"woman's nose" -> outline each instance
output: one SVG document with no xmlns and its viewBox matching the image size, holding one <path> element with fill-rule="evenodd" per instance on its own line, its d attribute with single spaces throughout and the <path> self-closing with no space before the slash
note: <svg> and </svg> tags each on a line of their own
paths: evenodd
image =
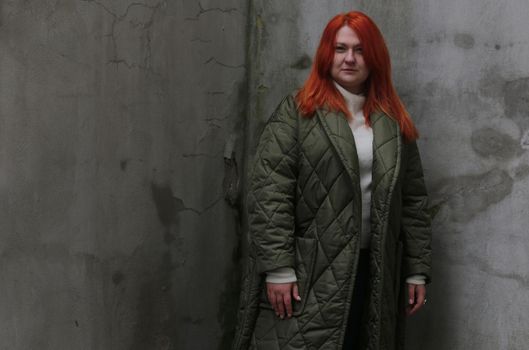
<svg viewBox="0 0 529 350">
<path fill-rule="evenodd" d="M 355 61 L 355 56 L 353 50 L 348 50 L 345 58 L 346 62 L 350 63 L 354 63 Z"/>
</svg>

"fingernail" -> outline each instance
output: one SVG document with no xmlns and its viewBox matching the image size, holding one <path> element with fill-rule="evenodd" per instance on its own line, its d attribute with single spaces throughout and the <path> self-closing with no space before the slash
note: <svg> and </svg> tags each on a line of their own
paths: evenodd
<svg viewBox="0 0 529 350">
<path fill-rule="evenodd" d="M 301 297 L 299 295 L 296 299 L 299 301 L 301 301 Z"/>
<path fill-rule="evenodd" d="M 413 299 L 409 299 L 409 304 L 413 304 Z"/>
</svg>

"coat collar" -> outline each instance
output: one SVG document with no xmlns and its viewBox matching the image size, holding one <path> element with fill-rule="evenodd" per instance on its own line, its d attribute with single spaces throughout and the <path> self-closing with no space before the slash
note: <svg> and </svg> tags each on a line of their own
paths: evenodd
<svg viewBox="0 0 529 350">
<path fill-rule="evenodd" d="M 372 203 L 375 209 L 383 210 L 388 206 L 400 172 L 402 139 L 400 129 L 397 122 L 385 114 L 381 113 L 376 113 L 371 116 L 371 123 L 374 135 L 373 140 L 373 150 Z"/>
<path fill-rule="evenodd" d="M 400 130 L 396 121 L 384 114 L 380 113 L 375 113 L 370 116 L 371 126 L 373 130 L 373 157 L 372 180 L 372 201 L 381 199 L 384 203 L 386 198 L 379 198 L 379 196 L 385 197 L 392 192 L 396 178 L 400 170 L 401 144 L 401 139 Z M 354 186 L 359 189 L 360 181 L 358 170 L 359 166 L 356 148 L 354 138 L 345 115 L 340 112 L 335 112 L 321 109 L 316 112 L 318 118 L 352 181 Z"/>
</svg>

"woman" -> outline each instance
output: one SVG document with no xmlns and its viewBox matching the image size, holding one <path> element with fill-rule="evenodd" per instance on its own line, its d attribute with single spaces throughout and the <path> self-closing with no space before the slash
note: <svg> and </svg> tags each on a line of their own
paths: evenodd
<svg viewBox="0 0 529 350">
<path fill-rule="evenodd" d="M 392 85 L 389 55 L 381 33 L 371 19 L 361 12 L 351 12 L 335 16 L 324 29 L 309 78 L 301 89 L 283 100 L 270 119 L 262 135 L 257 149 L 248 197 L 250 244 L 247 274 L 244 279 L 234 349 L 402 349 L 403 313 L 414 314 L 425 302 L 425 284 L 430 282 L 430 222 L 427 210 L 427 199 L 420 159 L 415 141 L 419 135 Z"/>
</svg>

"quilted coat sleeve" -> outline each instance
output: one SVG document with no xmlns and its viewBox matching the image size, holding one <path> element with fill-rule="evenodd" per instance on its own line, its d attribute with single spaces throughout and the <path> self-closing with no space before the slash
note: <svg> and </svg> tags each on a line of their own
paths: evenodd
<svg viewBox="0 0 529 350">
<path fill-rule="evenodd" d="M 297 114 L 293 96 L 289 95 L 280 104 L 270 118 L 261 135 L 255 156 L 248 194 L 248 210 L 249 232 L 252 247 L 256 257 L 258 273 L 262 273 L 282 267 L 294 267 L 294 200 L 296 187 L 298 146 L 297 141 Z"/>
<path fill-rule="evenodd" d="M 403 264 L 405 276 L 407 277 L 419 274 L 426 276 L 426 283 L 430 283 L 431 279 L 431 224 L 430 215 L 428 209 L 428 202 L 421 161 L 416 142 L 412 142 L 404 146 L 406 149 L 406 168 L 405 177 L 402 189 L 402 215 L 401 224 L 402 236 L 404 247 Z"/>
</svg>

